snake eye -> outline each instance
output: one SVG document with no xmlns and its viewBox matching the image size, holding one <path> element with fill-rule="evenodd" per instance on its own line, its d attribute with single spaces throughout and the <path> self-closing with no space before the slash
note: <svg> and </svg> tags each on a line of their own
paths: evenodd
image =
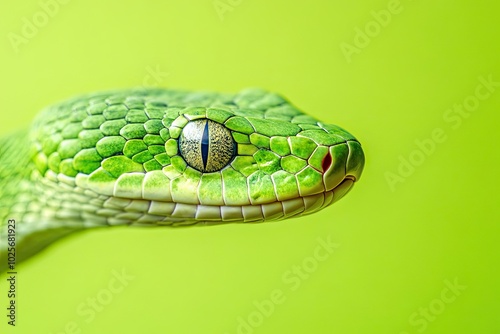
<svg viewBox="0 0 500 334">
<path fill-rule="evenodd" d="M 179 147 L 180 153 L 188 165 L 201 172 L 215 172 L 221 170 L 231 161 L 235 154 L 235 145 L 230 132 L 226 127 L 216 122 L 205 119 L 190 121 L 183 129 L 179 142 Z"/>
</svg>

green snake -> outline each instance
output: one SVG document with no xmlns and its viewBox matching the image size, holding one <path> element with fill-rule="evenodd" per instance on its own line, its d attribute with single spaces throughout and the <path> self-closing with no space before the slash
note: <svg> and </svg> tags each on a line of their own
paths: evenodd
<svg viewBox="0 0 500 334">
<path fill-rule="evenodd" d="M 305 114 L 279 95 L 258 89 L 247 89 L 235 94 L 192 92 L 151 88 L 94 93 L 73 98 L 42 110 L 29 129 L 0 139 L 0 272 L 7 269 L 7 254 L 12 253 L 13 227 L 15 227 L 15 255 L 18 262 L 30 257 L 57 240 L 71 233 L 95 227 L 129 225 L 145 226 L 158 225 L 170 226 L 205 225 L 234 222 L 259 222 L 280 220 L 312 213 L 328 206 L 343 197 L 360 177 L 364 164 L 364 156 L 360 143 L 349 133 L 338 126 L 325 124 Z"/>
</svg>

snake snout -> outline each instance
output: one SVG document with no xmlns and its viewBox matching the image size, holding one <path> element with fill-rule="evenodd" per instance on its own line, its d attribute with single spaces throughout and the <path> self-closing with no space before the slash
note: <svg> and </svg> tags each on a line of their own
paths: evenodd
<svg viewBox="0 0 500 334">
<path fill-rule="evenodd" d="M 364 154 L 359 142 L 352 140 L 345 141 L 347 142 L 334 145 L 329 147 L 329 151 L 323 160 L 323 169 L 324 167 L 323 180 L 326 192 L 334 189 L 345 183 L 351 185 L 360 178 L 364 165 Z"/>
</svg>

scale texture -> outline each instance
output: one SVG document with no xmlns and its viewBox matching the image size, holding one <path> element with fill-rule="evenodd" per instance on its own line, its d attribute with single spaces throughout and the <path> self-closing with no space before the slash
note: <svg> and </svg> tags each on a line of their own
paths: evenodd
<svg viewBox="0 0 500 334">
<path fill-rule="evenodd" d="M 17 262 L 29 257 L 65 235 L 88 228 L 119 225 L 156 226 L 208 225 L 230 222 L 254 222 L 273 221 L 312 213 L 328 206 L 343 197 L 360 177 L 364 164 L 364 156 L 360 143 L 350 134 L 338 126 L 325 124 L 303 113 L 279 95 L 258 89 L 248 89 L 236 94 L 224 94 L 205 92 L 189 92 L 158 89 L 139 89 L 96 93 L 77 97 L 47 108 L 40 113 L 31 129 L 0 139 L 0 271 L 6 269 L 8 220 L 16 220 Z"/>
</svg>

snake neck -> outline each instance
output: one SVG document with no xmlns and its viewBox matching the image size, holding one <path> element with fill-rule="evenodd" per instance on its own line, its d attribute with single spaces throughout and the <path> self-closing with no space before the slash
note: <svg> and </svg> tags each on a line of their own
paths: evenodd
<svg viewBox="0 0 500 334">
<path fill-rule="evenodd" d="M 31 161 L 29 151 L 30 150 L 27 138 L 27 131 L 22 131 L 1 139 L 0 140 L 0 182 L 2 186 L 0 189 L 0 226 L 6 226 L 8 219 L 13 219 L 12 210 L 19 202 L 19 198 L 24 194 L 30 194 L 31 190 L 26 188 L 30 188 L 29 183 L 30 174 L 34 167 Z"/>
<path fill-rule="evenodd" d="M 16 262 L 20 262 L 43 249 L 56 240 L 79 229 L 77 225 L 68 227 L 66 222 L 62 219 L 58 219 L 55 215 L 55 210 L 51 210 L 49 205 L 50 199 L 44 193 L 44 189 L 33 180 L 36 174 L 36 169 L 31 157 L 31 149 L 27 131 L 21 131 L 0 139 L 0 184 L 3 184 L 0 188 L 0 272 L 7 270 L 7 257 L 13 253 L 9 239 L 14 234 L 8 232 L 9 227 L 15 226 L 15 246 Z"/>
</svg>

